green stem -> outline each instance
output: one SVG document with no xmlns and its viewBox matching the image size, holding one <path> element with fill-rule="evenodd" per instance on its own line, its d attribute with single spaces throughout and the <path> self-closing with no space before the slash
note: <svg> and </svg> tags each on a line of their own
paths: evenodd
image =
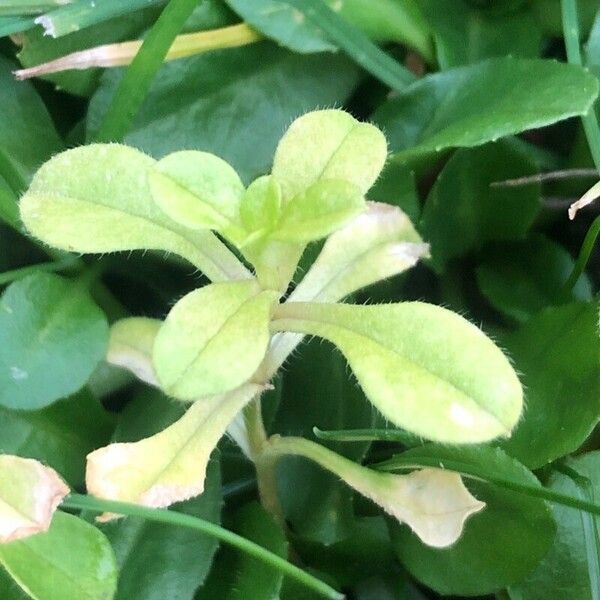
<svg viewBox="0 0 600 600">
<path fill-rule="evenodd" d="M 69 0 L 3 0 L 0 9 L 0 15 L 17 16 L 32 14 L 37 14 L 54 9 L 58 7 L 63 6 L 69 2 Z"/>
<path fill-rule="evenodd" d="M 68 255 L 58 261 L 42 263 L 0 273 L 0 285 L 4 285 L 23 278 L 29 275 L 41 272 L 56 272 L 70 269 L 77 266 L 78 262 L 75 257 Z"/>
<path fill-rule="evenodd" d="M 276 461 L 263 452 L 267 443 L 267 437 L 262 416 L 261 400 L 259 396 L 244 408 L 244 415 L 253 462 L 255 466 L 258 490 L 261 503 L 265 509 L 269 512 L 285 532 L 287 528 L 283 509 L 279 500 L 276 475 Z"/>
<path fill-rule="evenodd" d="M 363 32 L 346 21 L 335 12 L 322 0 L 287 0 L 287 4 L 291 5 L 303 14 L 319 28 L 338 46 L 343 50 L 359 65 L 393 89 L 402 90 L 415 81 L 416 77 L 408 70 L 374 44 Z"/>
<path fill-rule="evenodd" d="M 153 521 L 192 529 L 215 538 L 242 551 L 287 575 L 325 598 L 329 598 L 333 600 L 342 600 L 344 596 L 328 585 L 275 554 L 255 543 L 215 524 L 186 514 L 163 509 L 150 508 L 127 503 L 104 500 L 84 495 L 72 494 L 65 499 L 61 506 L 68 509 L 87 510 L 100 513 L 107 512 L 127 515 Z"/>
<path fill-rule="evenodd" d="M 600 214 L 592 223 L 584 239 L 578 256 L 572 271 L 568 279 L 565 283 L 560 294 L 562 298 L 569 298 L 573 289 L 583 272 L 590 258 L 597 239 L 600 234 Z"/>
<path fill-rule="evenodd" d="M 561 0 L 562 17 L 564 38 L 568 62 L 576 65 L 583 66 L 583 62 L 581 52 L 579 40 L 580 39 L 577 6 L 576 0 Z M 596 169 L 600 171 L 600 131 L 594 107 L 592 107 L 587 114 L 582 117 L 582 121 L 588 144 Z"/>
<path fill-rule="evenodd" d="M 25 31 L 36 26 L 35 19 L 31 17 L 0 17 L 0 37 L 2 37 Z"/>
<path fill-rule="evenodd" d="M 354 442 L 377 441 L 397 442 L 409 447 L 422 444 L 422 438 L 404 430 L 382 429 L 328 430 L 324 430 L 314 427 L 313 430 L 314 435 L 319 439 L 338 442 Z"/>
<path fill-rule="evenodd" d="M 146 96 L 155 77 L 176 37 L 200 0 L 170 0 L 151 29 L 138 52 L 123 77 L 105 116 L 102 124 L 96 136 L 96 141 L 113 142 L 121 141 L 129 129 Z"/>
</svg>

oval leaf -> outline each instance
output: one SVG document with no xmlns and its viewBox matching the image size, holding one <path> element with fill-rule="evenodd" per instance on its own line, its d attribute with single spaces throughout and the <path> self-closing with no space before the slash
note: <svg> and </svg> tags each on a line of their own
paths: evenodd
<svg viewBox="0 0 600 600">
<path fill-rule="evenodd" d="M 279 295 L 275 292 L 261 291 L 255 280 L 230 283 L 213 284 L 189 293 L 174 306 L 158 334 L 154 345 L 153 360 L 159 382 L 167 393 L 182 400 L 191 400 L 232 390 L 248 380 L 262 361 L 269 342 L 269 318 L 272 305 Z"/>
<path fill-rule="evenodd" d="M 55 516 L 48 532 L 39 534 L 27 539 L 0 546 L 0 562 L 18 583 L 29 595 L 37 600 L 107 600 L 113 598 L 116 591 L 117 577 L 117 568 L 114 553 L 107 539 L 96 527 L 74 516 L 59 511 Z"/>
<path fill-rule="evenodd" d="M 206 152 L 194 151 L 179 151 L 171 154 L 160 160 L 151 171 L 149 177 L 150 188 L 154 199 L 163 212 L 175 221 L 187 227 L 198 229 L 214 229 L 220 231 L 226 229 L 239 220 L 239 206 L 244 187 L 235 170 L 226 162 L 217 156 Z"/>
<path fill-rule="evenodd" d="M 287 242 L 308 242 L 325 237 L 342 226 L 350 219 L 364 210 L 365 202 L 361 193 L 357 186 L 342 180 L 322 179 L 294 197 L 284 207 L 280 218 L 272 237 Z"/>
<path fill-rule="evenodd" d="M 190 231 L 171 220 L 158 208 L 152 197 L 147 180 L 148 173 L 156 163 L 154 159 L 132 148 L 116 144 L 94 144 L 66 151 L 56 156 L 40 168 L 20 204 L 21 217 L 26 227 L 34 236 L 55 247 L 66 250 L 87 253 L 101 253 L 127 250 L 150 249 L 172 252 L 185 258 L 201 270 L 212 280 L 237 279 L 244 278 L 249 275 L 229 250 L 210 231 Z"/>
<path fill-rule="evenodd" d="M 360 123 L 349 114 L 340 110 L 322 110 L 311 112 L 295 120 L 280 141 L 275 154 L 272 173 L 282 186 L 284 202 L 289 200 L 313 184 L 321 179 L 338 179 L 345 180 L 357 186 L 364 196 L 375 181 L 384 165 L 387 153 L 387 146 L 385 138 L 381 131 L 374 126 L 367 123 Z"/>
<path fill-rule="evenodd" d="M 0 455 L 0 544 L 28 537 L 37 533 L 47 531 L 50 525 L 55 510 L 70 490 L 53 469 L 43 466 L 40 462 L 11 455 Z"/>
<path fill-rule="evenodd" d="M 57 275 L 46 273 L 38 273 L 12 284 L 4 293 L 0 302 L 0 404 L 9 408 L 32 410 L 42 408 L 79 390 L 86 383 L 92 372 L 104 355 L 108 337 L 108 327 L 105 316 L 82 287 Z"/>
<path fill-rule="evenodd" d="M 508 360 L 496 345 L 475 326 L 456 314 L 437 306 L 416 302 L 389 305 L 367 306 L 337 305 L 289 302 L 279 306 L 272 326 L 277 330 L 317 335 L 337 345 L 346 357 L 366 395 L 385 417 L 397 425 L 428 439 L 451 443 L 473 443 L 509 435 L 521 413 L 523 400 L 521 385 Z"/>
</svg>

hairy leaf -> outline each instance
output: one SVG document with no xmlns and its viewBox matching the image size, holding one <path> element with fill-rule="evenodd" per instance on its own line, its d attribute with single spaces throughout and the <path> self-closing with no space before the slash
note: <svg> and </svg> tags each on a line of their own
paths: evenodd
<svg viewBox="0 0 600 600">
<path fill-rule="evenodd" d="M 521 385 L 507 358 L 478 328 L 456 314 L 437 306 L 417 302 L 369 306 L 317 304 L 289 302 L 278 307 L 273 324 L 274 329 L 316 335 L 326 338 L 340 348 L 369 399 L 384 416 L 397 425 L 426 438 L 451 443 L 475 443 L 510 434 L 521 413 L 523 400 Z"/>
</svg>

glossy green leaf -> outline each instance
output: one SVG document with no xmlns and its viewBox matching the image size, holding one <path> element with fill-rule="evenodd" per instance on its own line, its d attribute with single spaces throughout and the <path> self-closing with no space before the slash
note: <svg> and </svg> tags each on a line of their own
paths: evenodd
<svg viewBox="0 0 600 600">
<path fill-rule="evenodd" d="M 424 237 L 431 245 L 431 254 L 435 266 L 442 269 L 449 260 L 481 248 L 487 241 L 510 240 L 523 238 L 536 217 L 540 207 L 540 184 L 518 187 L 492 187 L 493 182 L 536 173 L 536 167 L 522 151 L 509 142 L 505 141 L 477 148 L 462 150 L 455 153 L 445 166 L 428 196 L 422 216 L 421 229 Z"/>
<path fill-rule="evenodd" d="M 598 82 L 594 76 L 579 67 L 548 60 L 499 58 L 426 76 L 380 107 L 374 115 L 374 121 L 384 129 L 394 155 L 393 160 L 404 161 L 455 147 L 472 147 L 529 129 L 538 128 L 570 117 L 586 114 L 598 94 Z"/>
<path fill-rule="evenodd" d="M 546 554 L 552 543 L 556 528 L 550 507 L 542 500 L 496 487 L 484 481 L 465 479 L 465 483 L 475 496 L 486 503 L 486 509 L 470 518 L 462 536 L 452 548 L 438 549 L 425 546 L 407 529 L 393 526 L 393 540 L 396 551 L 403 564 L 416 579 L 441 594 L 474 596 L 493 593 L 524 578 Z M 457 465 L 463 463 L 481 468 L 515 482 L 539 486 L 538 480 L 526 468 L 497 448 L 484 447 L 456 448 L 429 445 L 408 451 L 399 456 L 402 462 L 413 465 L 428 464 L 432 457 L 438 464 Z"/>
<path fill-rule="evenodd" d="M 0 453 L 13 454 L 41 461 L 54 469 L 73 487 L 80 487 L 84 481 L 85 463 L 85 456 L 95 448 L 105 444 L 109 441 L 113 426 L 113 421 L 97 399 L 93 398 L 88 391 L 83 390 L 76 395 L 56 403 L 50 407 L 37 411 L 25 411 L 0 408 Z"/>
<path fill-rule="evenodd" d="M 280 218 L 272 235 L 276 239 L 288 242 L 308 242 L 320 239 L 339 229 L 363 211 L 366 207 L 363 196 L 358 187 L 353 184 L 343 180 L 327 179 L 321 179 L 291 199 L 284 205 Z"/>
<path fill-rule="evenodd" d="M 323 337 L 335 344 L 344 354 L 366 395 L 379 411 L 393 423 L 425 438 L 451 443 L 473 443 L 509 435 L 520 416 L 523 402 L 521 385 L 509 362 L 500 349 L 475 326 L 456 314 L 437 306 L 417 302 L 370 306 L 317 304 L 289 302 L 278 307 L 273 324 L 275 330 L 291 331 Z"/>
<path fill-rule="evenodd" d="M 584 514 L 566 507 L 554 505 L 554 513 L 557 524 L 557 533 L 550 550 L 533 572 L 528 575 L 525 580 L 510 588 L 510 597 L 516 600 L 541 600 L 551 597 L 556 600 L 571 600 L 575 598 L 582 600 L 594 600 L 598 589 L 593 589 L 589 571 L 593 568 L 589 563 L 586 538 L 583 521 Z M 592 495 L 596 503 L 600 497 L 600 453 L 596 451 L 569 460 L 566 464 L 577 475 L 589 480 L 589 491 L 587 483 L 580 485 L 567 474 L 558 470 L 553 472 L 548 482 L 549 489 L 572 496 L 587 496 L 588 490 Z M 597 543 L 592 541 L 593 549 L 597 551 Z M 590 515 L 597 523 L 599 518 Z"/>
<path fill-rule="evenodd" d="M 21 192 L 21 181 L 27 181 L 38 167 L 54 153 L 60 151 L 63 146 L 62 142 L 43 103 L 32 84 L 16 81 L 12 73 L 16 65 L 0 55 L 0 103 L 2 110 L 0 117 L 0 175 L 6 178 L 16 193 Z"/>
<path fill-rule="evenodd" d="M 0 545 L 0 562 L 21 587 L 37 600 L 106 600 L 113 597 L 116 588 L 117 570 L 113 551 L 107 539 L 97 528 L 74 516 L 59 512 L 54 517 L 49 531 L 4 545 Z"/>
<path fill-rule="evenodd" d="M 513 437 L 504 444 L 505 450 L 531 468 L 538 468 L 577 449 L 593 430 L 600 417 L 600 337 L 597 330 L 598 316 L 598 304 L 592 303 L 574 303 L 547 309 L 532 318 L 523 328 L 502 337 L 502 344 L 508 351 L 518 371 L 522 376 L 526 401 L 524 415 L 514 432 Z"/>
<path fill-rule="evenodd" d="M 387 153 L 387 146 L 385 136 L 374 125 L 359 122 L 346 112 L 339 110 L 322 110 L 309 113 L 295 120 L 286 132 L 278 144 L 273 163 L 273 175 L 282 186 L 284 203 L 288 201 L 321 179 L 336 179 L 348 181 L 358 187 L 364 195 L 373 184 L 383 167 Z"/>
<path fill-rule="evenodd" d="M 542 33 L 540 25 L 531 7 L 526 3 L 521 3 L 513 9 L 499 15 L 490 10 L 485 10 L 483 6 L 461 0 L 419 0 L 418 3 L 433 31 L 437 60 L 442 69 L 473 63 L 496 56 L 512 56 L 522 58 L 533 58 L 538 57 L 542 40 Z"/>
<path fill-rule="evenodd" d="M 246 184 L 269 171 L 275 147 L 284 130 L 295 117 L 313 108 L 340 104 L 351 94 L 358 79 L 358 69 L 344 56 L 331 54 L 297 55 L 265 42 L 240 49 L 228 49 L 170 63 L 161 69 L 125 142 L 158 157 L 183 148 L 210 152 L 221 157 L 234 167 Z M 89 133 L 97 129 L 121 74 L 113 70 L 103 75 L 100 88 L 92 99 L 87 118 Z"/>
<path fill-rule="evenodd" d="M 180 255 L 200 269 L 212 280 L 247 277 L 245 270 L 227 248 L 209 231 L 193 232 L 178 225 L 161 212 L 153 200 L 147 180 L 148 173 L 156 163 L 153 159 L 132 148 L 114 144 L 96 144 L 73 149 L 57 155 L 38 171 L 28 191 L 21 200 L 21 217 L 27 228 L 34 236 L 55 247 L 69 251 L 98 253 L 142 249 L 162 250 Z"/>
<path fill-rule="evenodd" d="M 197 594 L 204 600 L 245 600 L 251 598 L 255 600 L 274 600 L 278 598 L 283 581 L 283 574 L 273 569 L 267 569 L 255 559 L 227 547 L 222 546 L 205 586 Z M 285 558 L 287 554 L 288 546 L 284 533 L 269 514 L 257 503 L 250 503 L 238 510 L 233 517 L 233 527 L 237 533 L 250 540 Z"/>
<path fill-rule="evenodd" d="M 477 282 L 483 294 L 496 309 L 518 321 L 523 322 L 544 308 L 553 304 L 559 299 L 562 288 L 573 268 L 575 262 L 562 246 L 542 236 L 534 236 L 524 241 L 495 245 L 485 252 L 483 259 L 477 268 Z M 589 278 L 585 275 L 579 279 L 568 300 L 590 300 L 592 296 Z"/>
<path fill-rule="evenodd" d="M 294 301 L 316 300 L 322 302 L 337 301 L 360 289 L 378 281 L 400 273 L 414 265 L 420 258 L 428 255 L 429 248 L 421 239 L 406 215 L 398 208 L 382 203 L 367 202 L 366 210 L 328 238 L 317 258 L 300 283 L 292 293 L 290 299 Z"/>
<path fill-rule="evenodd" d="M 244 188 L 242 183 L 234 169 L 219 157 L 206 152 L 190 151 L 181 151 L 170 154 L 158 162 L 149 177 L 150 188 L 154 199 L 163 212 L 179 224 L 195 229 L 212 229 L 223 231 L 235 224 L 239 218 L 239 207 Z"/>
<path fill-rule="evenodd" d="M 163 600 L 173 595 L 180 600 L 192 600 L 197 587 L 202 584 L 209 571 L 218 544 L 214 538 L 200 535 L 187 529 L 135 518 L 129 517 L 105 524 L 102 529 L 114 548 L 120 571 L 116 600 Z M 136 397 L 120 416 L 119 426 L 114 439 L 115 442 L 135 442 L 157 433 L 177 420 L 181 415 L 180 406 L 170 401 L 158 391 L 148 390 Z M 219 523 L 222 502 L 219 463 L 214 454 L 207 468 L 204 492 L 197 498 L 175 505 L 172 509 L 188 514 Z"/>
<path fill-rule="evenodd" d="M 0 301 L 0 405 L 14 409 L 34 410 L 42 408 L 77 391 L 84 386 L 91 374 L 104 355 L 108 338 L 108 327 L 105 316 L 92 300 L 82 285 L 49 273 L 39 273 L 16 282 L 7 288 Z"/>
<path fill-rule="evenodd" d="M 269 318 L 273 303 L 279 297 L 277 292 L 261 291 L 255 280 L 241 282 L 214 284 L 198 289 L 188 294 L 173 307 L 158 334 L 153 349 L 153 361 L 159 382 L 167 393 L 182 400 L 190 400 L 229 391 L 248 381 L 262 361 L 270 339 Z"/>
</svg>

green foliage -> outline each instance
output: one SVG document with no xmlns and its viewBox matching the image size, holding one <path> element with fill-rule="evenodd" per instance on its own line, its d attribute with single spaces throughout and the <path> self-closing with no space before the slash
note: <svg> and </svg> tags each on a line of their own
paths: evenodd
<svg viewBox="0 0 600 600">
<path fill-rule="evenodd" d="M 600 380 L 596 175 L 578 179 L 569 169 L 600 168 L 600 133 L 594 108 L 599 89 L 600 13 L 596 0 L 173 0 L 121 2 L 6 0 L 0 14 L 0 64 L 0 550 L 1 600 L 95 598 L 106 600 L 355 598 L 359 600 L 494 595 L 512 600 L 597 599 L 600 580 L 598 461 Z M 73 70 L 50 74 L 40 83 L 18 81 L 11 72 L 66 57 Z"/>
<path fill-rule="evenodd" d="M 0 301 L 0 404 L 6 408 L 32 410 L 40 409 L 76 392 L 85 385 L 92 372 L 104 355 L 108 337 L 108 327 L 103 313 L 89 296 L 82 282 L 74 283 L 52 274 L 39 273 L 14 283 L 6 289 Z"/>
</svg>

